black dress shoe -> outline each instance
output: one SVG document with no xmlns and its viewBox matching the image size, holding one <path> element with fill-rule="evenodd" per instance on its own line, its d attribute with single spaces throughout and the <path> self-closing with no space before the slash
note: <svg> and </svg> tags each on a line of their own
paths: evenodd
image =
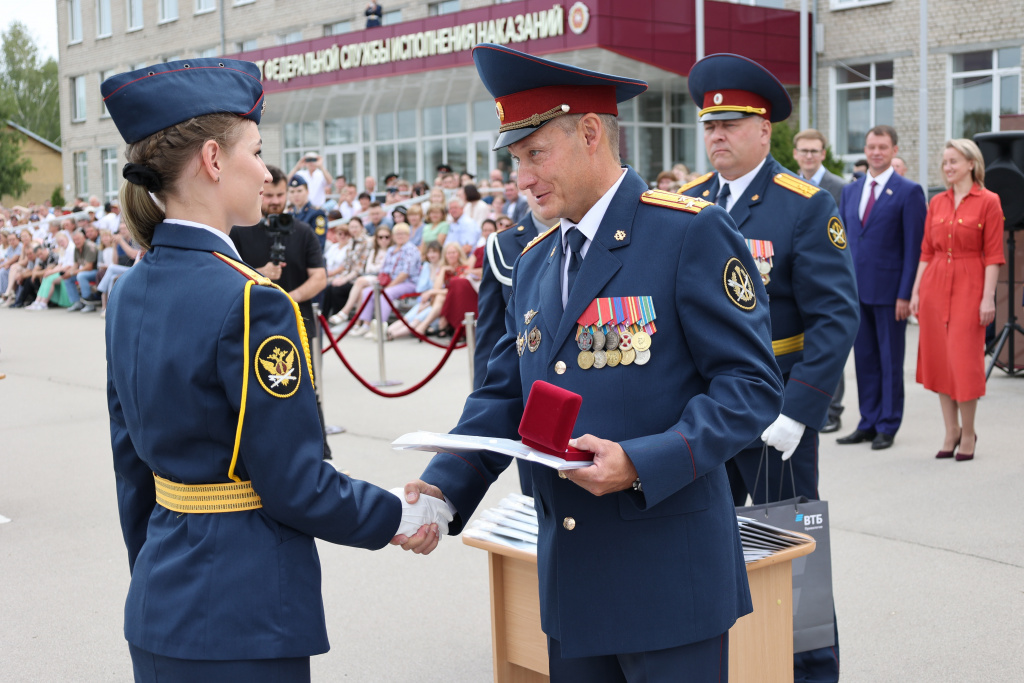
<svg viewBox="0 0 1024 683">
<path fill-rule="evenodd" d="M 842 424 L 841 420 L 838 416 L 833 418 L 829 418 L 826 424 L 820 431 L 820 433 L 832 433 L 836 432 L 840 429 Z"/>
<path fill-rule="evenodd" d="M 837 439 L 837 443 L 843 445 L 855 444 L 870 441 L 876 438 L 877 434 L 874 430 L 863 430 L 857 429 L 847 436 Z"/>
<path fill-rule="evenodd" d="M 881 450 L 886 449 L 892 446 L 894 441 L 894 436 L 889 434 L 882 433 L 878 433 L 872 441 L 872 445 L 871 446 L 872 450 Z"/>
</svg>

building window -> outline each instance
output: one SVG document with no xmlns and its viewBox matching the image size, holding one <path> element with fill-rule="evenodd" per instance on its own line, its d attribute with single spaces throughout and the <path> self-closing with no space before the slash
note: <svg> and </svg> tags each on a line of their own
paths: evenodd
<svg viewBox="0 0 1024 683">
<path fill-rule="evenodd" d="M 72 122 L 80 122 L 86 120 L 86 80 L 84 76 L 80 76 L 71 78 L 72 110 Z"/>
<path fill-rule="evenodd" d="M 299 42 L 303 39 L 302 30 L 294 31 L 282 34 L 276 34 L 275 39 L 277 45 L 284 45 Z"/>
<path fill-rule="evenodd" d="M 127 31 L 131 31 L 138 30 L 143 28 L 143 15 L 142 0 L 127 0 L 127 12 L 126 21 Z"/>
<path fill-rule="evenodd" d="M 1000 114 L 1019 114 L 1020 98 L 1021 48 L 1016 47 L 952 55 L 950 92 L 951 114 L 951 138 L 971 138 L 977 133 L 1000 130 Z"/>
<path fill-rule="evenodd" d="M 459 12 L 460 10 L 460 0 L 445 0 L 438 2 L 433 2 L 428 4 L 428 16 L 436 16 Z"/>
<path fill-rule="evenodd" d="M 892 126 L 894 114 L 894 92 L 893 61 L 862 64 L 841 64 L 834 69 L 833 109 L 836 113 L 832 138 L 835 142 L 835 150 L 838 155 L 857 156 L 862 154 L 867 132 L 876 125 L 887 124 Z"/>
<path fill-rule="evenodd" d="M 244 5 L 251 4 L 256 1 L 254 0 L 234 0 L 233 2 L 233 6 L 239 6 Z"/>
<path fill-rule="evenodd" d="M 324 35 L 327 36 L 339 35 L 351 32 L 352 30 L 352 23 L 349 19 L 345 21 L 340 21 L 325 25 L 324 28 Z"/>
<path fill-rule="evenodd" d="M 244 52 L 253 51 L 258 49 L 258 39 L 249 39 L 236 43 L 236 52 Z"/>
<path fill-rule="evenodd" d="M 73 156 L 75 187 L 75 193 L 77 198 L 85 199 L 89 196 L 88 185 L 88 177 L 87 152 L 75 152 Z"/>
<path fill-rule="evenodd" d="M 219 56 L 219 47 L 212 47 L 203 50 L 198 53 L 199 58 L 211 58 Z"/>
<path fill-rule="evenodd" d="M 830 9 L 835 10 L 852 9 L 850 8 L 862 7 L 880 4 L 890 3 L 894 0 L 830 0 Z M 762 4 L 752 2 L 749 4 Z"/>
<path fill-rule="evenodd" d="M 78 43 L 82 41 L 82 23 L 81 0 L 69 0 L 68 4 L 69 18 L 69 44 Z"/>
<path fill-rule="evenodd" d="M 634 167 L 638 174 L 652 185 L 660 172 L 671 169 L 674 164 L 683 163 L 692 169 L 695 165 L 697 152 L 696 142 L 697 136 L 696 106 L 685 92 L 664 91 L 652 88 L 640 96 L 619 106 L 620 143 L 619 150 L 622 161 Z"/>
<path fill-rule="evenodd" d="M 103 188 L 104 202 L 110 202 L 118 198 L 119 186 L 119 180 L 117 150 L 116 148 L 105 148 L 101 150 L 101 154 L 103 177 Z"/>
<path fill-rule="evenodd" d="M 401 10 L 385 11 L 382 16 L 382 25 L 385 26 L 400 23 L 402 20 Z"/>
<path fill-rule="evenodd" d="M 293 122 L 284 124 L 285 172 L 289 171 L 298 161 L 301 155 L 309 151 L 318 151 L 320 147 L 320 121 L 310 121 L 308 122 Z"/>
<path fill-rule="evenodd" d="M 214 11 L 216 7 L 216 0 L 195 0 L 195 14 L 205 13 Z"/>
<path fill-rule="evenodd" d="M 96 5 L 97 11 L 97 38 L 103 38 L 108 37 L 112 34 L 111 21 L 111 11 L 110 0 L 98 0 Z"/>
<path fill-rule="evenodd" d="M 115 69 L 102 71 L 99 76 L 101 85 L 106 80 L 119 72 Z M 104 101 L 101 97 L 101 118 L 109 118 L 110 114 Z"/>
<path fill-rule="evenodd" d="M 178 0 L 158 0 L 158 23 L 168 22 L 176 20 L 178 17 Z"/>
</svg>

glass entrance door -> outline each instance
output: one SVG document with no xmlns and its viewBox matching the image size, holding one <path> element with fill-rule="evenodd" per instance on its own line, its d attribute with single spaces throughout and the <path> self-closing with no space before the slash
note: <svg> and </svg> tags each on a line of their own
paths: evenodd
<svg viewBox="0 0 1024 683">
<path fill-rule="evenodd" d="M 325 149 L 325 164 L 327 169 L 334 178 L 343 175 L 349 183 L 360 186 L 364 173 L 362 166 L 362 156 L 359 152 L 359 145 L 344 145 L 340 146 L 330 146 Z"/>
</svg>

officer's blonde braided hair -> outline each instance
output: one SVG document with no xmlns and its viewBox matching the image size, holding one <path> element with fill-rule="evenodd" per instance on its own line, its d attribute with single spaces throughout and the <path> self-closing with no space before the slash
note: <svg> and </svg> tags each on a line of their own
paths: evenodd
<svg viewBox="0 0 1024 683">
<path fill-rule="evenodd" d="M 128 145 L 126 151 L 126 161 L 147 166 L 159 176 L 162 188 L 154 195 L 163 203 L 167 195 L 176 193 L 181 176 L 207 140 L 213 140 L 226 149 L 230 147 L 241 133 L 247 120 L 234 114 L 218 113 L 193 118 L 155 133 L 140 141 Z M 166 218 L 164 209 L 156 202 L 145 187 L 124 180 L 120 192 L 120 201 L 125 222 L 135 241 L 145 249 L 150 249 L 155 226 Z"/>
</svg>

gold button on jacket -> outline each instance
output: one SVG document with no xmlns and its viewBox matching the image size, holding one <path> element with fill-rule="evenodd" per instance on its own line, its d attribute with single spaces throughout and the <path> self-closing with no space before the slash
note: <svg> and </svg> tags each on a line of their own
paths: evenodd
<svg viewBox="0 0 1024 683">
<path fill-rule="evenodd" d="M 576 527 L 576 523 L 573 517 L 565 517 L 563 521 L 563 527 L 567 530 L 571 531 Z"/>
</svg>

